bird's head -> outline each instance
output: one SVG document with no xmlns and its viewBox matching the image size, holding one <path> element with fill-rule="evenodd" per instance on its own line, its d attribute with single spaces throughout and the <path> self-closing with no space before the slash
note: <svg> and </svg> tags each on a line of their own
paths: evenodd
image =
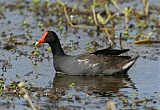
<svg viewBox="0 0 160 110">
<path fill-rule="evenodd" d="M 37 45 L 43 43 L 55 43 L 58 39 L 58 37 L 55 32 L 51 31 L 46 31 L 42 34 L 41 38 L 34 44 Z"/>
</svg>

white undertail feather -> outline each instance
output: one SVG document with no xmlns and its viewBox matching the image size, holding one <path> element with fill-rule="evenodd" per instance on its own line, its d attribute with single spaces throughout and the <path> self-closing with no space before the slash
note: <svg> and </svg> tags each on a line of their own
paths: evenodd
<svg viewBox="0 0 160 110">
<path fill-rule="evenodd" d="M 134 60 L 132 61 L 131 61 L 122 67 L 123 70 L 124 68 L 124 70 L 128 68 L 129 66 L 134 65 L 132 64 L 136 61 Z"/>
</svg>

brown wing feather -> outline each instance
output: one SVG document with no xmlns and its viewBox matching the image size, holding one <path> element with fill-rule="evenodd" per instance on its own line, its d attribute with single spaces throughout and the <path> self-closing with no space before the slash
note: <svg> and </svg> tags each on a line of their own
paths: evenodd
<svg viewBox="0 0 160 110">
<path fill-rule="evenodd" d="M 90 61 L 90 63 L 100 63 L 104 64 L 104 63 L 108 65 L 108 66 L 111 65 L 109 66 L 115 65 L 126 60 L 129 60 L 131 58 L 128 56 L 113 56 L 109 55 L 107 56 L 101 55 L 87 54 L 81 54 L 83 55 L 78 55 L 80 56 L 76 58 L 82 60 L 89 59 Z"/>
</svg>

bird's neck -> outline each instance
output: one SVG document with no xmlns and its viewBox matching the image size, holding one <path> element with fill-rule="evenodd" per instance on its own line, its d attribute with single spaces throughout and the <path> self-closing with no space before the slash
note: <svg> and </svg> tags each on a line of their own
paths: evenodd
<svg viewBox="0 0 160 110">
<path fill-rule="evenodd" d="M 60 44 L 61 43 L 53 44 L 52 43 L 48 45 L 52 46 L 51 47 L 51 51 L 52 49 L 53 56 L 65 56 L 66 55 L 63 50 Z"/>
</svg>

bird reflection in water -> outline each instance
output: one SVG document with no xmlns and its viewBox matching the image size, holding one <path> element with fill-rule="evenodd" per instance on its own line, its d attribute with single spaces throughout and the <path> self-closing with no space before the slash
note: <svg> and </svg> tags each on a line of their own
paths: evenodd
<svg viewBox="0 0 160 110">
<path fill-rule="evenodd" d="M 75 88 L 79 88 L 81 90 L 94 91 L 95 93 L 103 92 L 107 93 L 106 92 L 116 93 L 120 90 L 118 89 L 125 88 L 131 88 L 136 89 L 133 82 L 132 83 L 131 77 L 130 79 L 128 75 L 119 76 L 121 75 L 116 76 L 118 75 L 112 76 L 75 76 L 61 75 L 57 74 L 53 80 L 53 86 L 54 88 L 59 87 L 57 88 L 61 87 L 68 88 L 71 83 L 72 85 L 72 82 L 75 86 Z"/>
</svg>

